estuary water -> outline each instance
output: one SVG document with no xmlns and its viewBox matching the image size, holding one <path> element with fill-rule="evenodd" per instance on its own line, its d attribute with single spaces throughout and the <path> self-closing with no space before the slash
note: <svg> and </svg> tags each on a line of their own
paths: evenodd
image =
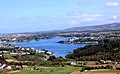
<svg viewBox="0 0 120 74">
<path fill-rule="evenodd" d="M 34 41 L 26 42 L 17 43 L 15 42 L 9 44 L 11 44 L 24 47 L 32 47 L 38 50 L 45 49 L 54 53 L 55 56 L 58 57 L 60 56 L 65 57 L 66 54 L 73 52 L 73 50 L 80 47 L 83 47 L 87 44 L 63 44 L 57 43 L 58 41 L 67 39 L 67 37 L 55 37 L 53 38 L 40 40 L 38 41 L 32 40 Z"/>
</svg>

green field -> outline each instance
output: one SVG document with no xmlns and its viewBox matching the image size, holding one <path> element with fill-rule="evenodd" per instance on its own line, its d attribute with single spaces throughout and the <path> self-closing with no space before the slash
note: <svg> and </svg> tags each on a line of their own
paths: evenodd
<svg viewBox="0 0 120 74">
<path fill-rule="evenodd" d="M 43 70 L 42 71 L 38 70 L 34 71 L 26 70 L 22 70 L 21 72 L 15 73 L 13 74 L 69 74 L 74 71 L 80 71 L 81 68 L 80 67 L 76 67 L 69 66 L 65 67 L 38 67 Z"/>
<path fill-rule="evenodd" d="M 46 57 L 42 54 L 34 54 L 33 56 L 37 57 L 41 58 L 39 57 L 43 58 Z"/>
<path fill-rule="evenodd" d="M 4 58 L 13 58 L 13 56 L 22 55 L 20 54 L 4 54 Z"/>
<path fill-rule="evenodd" d="M 0 74 L 8 74 L 6 72 L 0 71 Z"/>
</svg>

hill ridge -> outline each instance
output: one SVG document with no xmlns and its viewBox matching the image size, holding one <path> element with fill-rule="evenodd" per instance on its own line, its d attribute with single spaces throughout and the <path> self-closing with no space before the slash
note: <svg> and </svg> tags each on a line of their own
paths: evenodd
<svg viewBox="0 0 120 74">
<path fill-rule="evenodd" d="M 66 29 L 63 31 L 98 31 L 111 30 L 120 30 L 120 23 L 110 23 L 110 24 L 96 25 L 92 26 L 88 26 L 76 27 Z"/>
</svg>

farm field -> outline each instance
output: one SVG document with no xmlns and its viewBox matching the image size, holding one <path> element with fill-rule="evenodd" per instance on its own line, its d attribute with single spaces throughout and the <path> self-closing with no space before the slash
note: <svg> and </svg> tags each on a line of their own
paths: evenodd
<svg viewBox="0 0 120 74">
<path fill-rule="evenodd" d="M 66 66 L 64 67 L 37 67 L 41 70 L 34 70 L 36 71 L 30 70 L 21 70 L 20 72 L 12 73 L 13 74 L 69 74 L 73 72 L 74 71 L 80 71 L 81 68 L 79 67 Z"/>
</svg>

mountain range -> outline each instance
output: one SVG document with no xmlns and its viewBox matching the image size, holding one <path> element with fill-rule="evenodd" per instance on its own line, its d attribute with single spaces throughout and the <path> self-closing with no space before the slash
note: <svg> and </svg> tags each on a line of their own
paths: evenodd
<svg viewBox="0 0 120 74">
<path fill-rule="evenodd" d="M 91 26 L 77 27 L 70 28 L 63 30 L 66 31 L 100 31 L 113 30 L 120 30 L 120 23 L 111 23 L 109 24 L 99 25 Z"/>
</svg>

